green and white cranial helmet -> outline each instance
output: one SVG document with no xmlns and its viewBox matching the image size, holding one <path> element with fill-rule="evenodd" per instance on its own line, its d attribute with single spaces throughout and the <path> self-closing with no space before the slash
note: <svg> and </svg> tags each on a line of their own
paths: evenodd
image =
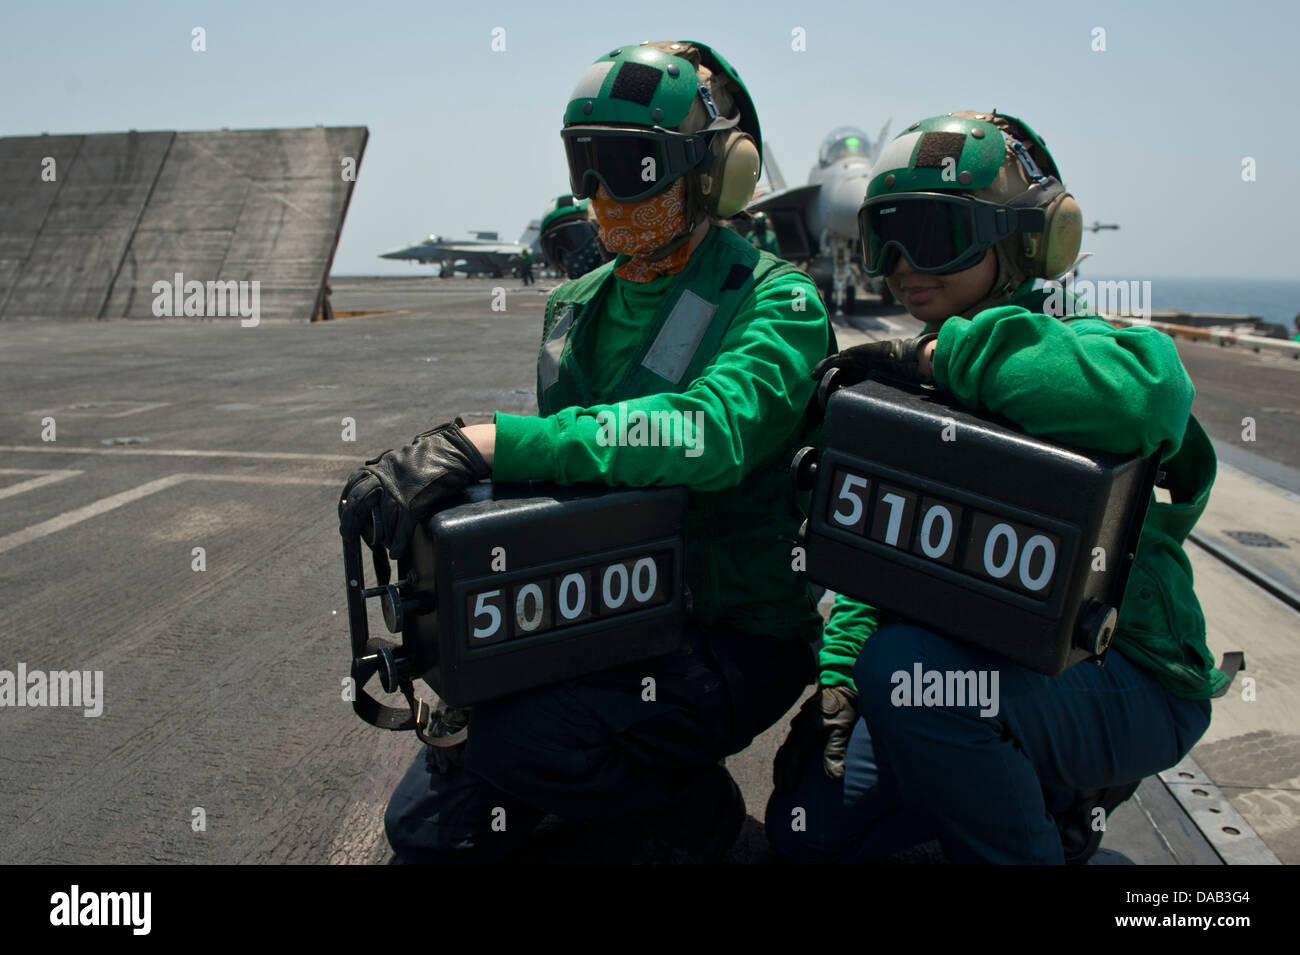
<svg viewBox="0 0 1300 955">
<path fill-rule="evenodd" d="M 741 210 L 752 195 L 761 167 L 761 131 L 754 106 L 736 70 L 719 54 L 705 44 L 689 41 L 665 41 L 618 47 L 596 61 L 581 77 L 565 108 L 563 134 L 570 171 L 572 193 L 578 197 L 592 197 L 601 184 L 616 201 L 633 202 L 660 194 L 684 176 L 687 180 L 687 204 L 700 214 L 724 218 Z"/>
<path fill-rule="evenodd" d="M 1056 278 L 1074 265 L 1082 237 L 1082 216 L 1077 203 L 1060 182 L 1059 170 L 1041 138 L 1022 120 L 995 112 L 962 111 L 915 122 L 887 145 L 876 162 L 859 217 L 865 267 L 870 274 L 891 274 L 900 254 L 918 271 L 945 274 L 977 265 L 991 246 L 996 250 L 999 272 L 987 298 L 968 311 L 972 313 L 1005 301 L 1029 278 Z"/>
</svg>

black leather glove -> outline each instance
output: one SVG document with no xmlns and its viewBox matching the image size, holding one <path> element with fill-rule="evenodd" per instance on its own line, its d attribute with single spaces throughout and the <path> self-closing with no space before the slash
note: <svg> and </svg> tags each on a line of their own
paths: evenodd
<svg viewBox="0 0 1300 955">
<path fill-rule="evenodd" d="M 470 708 L 456 708 L 443 705 L 432 716 L 426 736 L 435 741 L 428 743 L 426 756 L 429 767 L 440 774 L 445 775 L 464 766 L 465 743 L 467 739 Z"/>
<path fill-rule="evenodd" d="M 938 337 L 938 333 L 929 333 L 916 338 L 887 340 L 863 344 L 846 349 L 821 361 L 813 371 L 813 380 L 820 381 L 831 368 L 841 369 L 836 379 L 839 386 L 849 386 L 863 381 L 872 374 L 910 383 L 920 383 L 919 360 L 921 348 Z"/>
<path fill-rule="evenodd" d="M 821 685 L 791 722 L 790 732 L 775 756 L 773 768 L 774 787 L 779 791 L 791 792 L 799 787 L 809 759 L 816 755 L 821 755 L 824 772 L 829 779 L 838 781 L 844 778 L 844 763 L 849 739 L 858 716 L 856 708 L 857 693 L 847 687 Z"/>
<path fill-rule="evenodd" d="M 468 485 L 490 476 L 490 468 L 461 429 L 463 423 L 459 418 L 453 423 L 448 423 L 416 436 L 413 442 L 398 449 L 386 451 L 353 472 L 344 488 L 339 508 L 340 532 L 345 537 L 360 537 L 372 546 L 385 546 L 393 559 L 404 557 L 415 529 L 438 507 Z"/>
</svg>

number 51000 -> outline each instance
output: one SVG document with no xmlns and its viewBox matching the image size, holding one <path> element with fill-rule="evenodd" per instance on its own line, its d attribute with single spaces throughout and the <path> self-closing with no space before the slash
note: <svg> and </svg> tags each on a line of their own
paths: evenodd
<svg viewBox="0 0 1300 955">
<path fill-rule="evenodd" d="M 1049 533 L 948 500 L 839 468 L 834 472 L 826 520 L 832 526 L 1022 592 L 1044 595 L 1049 591 L 1058 563 L 1059 538 Z"/>
</svg>

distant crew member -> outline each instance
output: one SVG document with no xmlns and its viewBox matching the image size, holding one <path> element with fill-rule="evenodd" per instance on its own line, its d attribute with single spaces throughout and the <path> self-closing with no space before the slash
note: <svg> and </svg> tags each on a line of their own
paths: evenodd
<svg viewBox="0 0 1300 955">
<path fill-rule="evenodd" d="M 770 223 L 766 214 L 760 212 L 753 215 L 751 229 L 748 236 L 750 243 L 756 248 L 769 252 L 774 255 L 781 255 L 774 231 L 770 227 Z"/>
<path fill-rule="evenodd" d="M 882 369 L 954 394 L 965 406 L 1001 415 L 1033 434 L 1085 448 L 1146 456 L 1159 452 L 1172 503 L 1151 502 L 1106 666 L 1082 663 L 1052 677 L 901 620 L 884 620 L 872 607 L 838 597 L 824 635 L 819 689 L 796 719 L 774 765 L 777 787 L 765 814 L 770 840 L 781 855 L 798 862 L 871 862 L 935 837 L 956 863 L 1057 863 L 1083 861 L 1101 841 L 1094 810 L 1110 811 L 1143 777 L 1175 765 L 1207 730 L 1213 696 L 1229 682 L 1214 665 L 1183 542 L 1206 505 L 1217 466 L 1212 445 L 1191 411 L 1194 389 L 1170 337 L 1148 326 L 1115 330 L 1071 294 L 1034 288 L 1035 278 L 1056 278 L 1074 266 L 1081 239 L 1081 216 L 1042 140 L 1024 122 L 996 113 L 961 112 L 925 119 L 893 140 L 875 165 L 858 219 L 868 274 L 887 276 L 890 289 L 927 330 L 920 338 L 858 345 L 820 365 L 815 375 L 837 366 L 845 384 Z M 980 715 L 981 705 L 894 706 L 899 673 L 912 674 L 916 666 L 935 673 L 998 673 L 997 715 Z M 1021 231 L 1015 226 L 1022 209 L 1045 211 L 1044 231 Z M 789 824 L 796 806 L 804 810 L 799 832 Z"/>
<path fill-rule="evenodd" d="M 598 229 L 589 199 L 577 199 L 570 193 L 559 196 L 550 203 L 541 221 L 539 244 L 548 266 L 571 279 L 579 278 L 612 257 L 601 243 Z"/>
<path fill-rule="evenodd" d="M 812 645 L 822 628 L 809 587 L 791 570 L 791 545 L 803 517 L 784 467 L 806 436 L 812 367 L 835 351 L 834 336 L 816 288 L 806 275 L 718 225 L 749 202 L 761 167 L 759 121 L 747 91 L 732 65 L 704 44 L 683 41 L 621 46 L 597 60 L 581 77 L 567 105 L 562 132 L 574 196 L 591 199 L 602 244 L 617 257 L 553 291 L 547 302 L 537 376 L 538 415 L 496 414 L 495 424 L 445 428 L 426 471 L 372 480 L 360 471 L 343 493 L 342 531 L 355 534 L 386 486 L 409 489 L 411 500 L 439 500 L 475 479 L 640 486 L 681 485 L 689 489 L 686 578 L 692 601 L 682 648 L 643 664 L 614 670 L 436 716 L 431 732 L 445 736 L 469 729 L 462 760 L 433 747 L 414 760 L 384 815 L 388 839 L 403 861 L 484 862 L 506 858 L 548 813 L 572 820 L 622 819 L 644 840 L 644 861 L 720 861 L 746 819 L 743 798 L 722 762 L 778 720 L 816 676 Z M 697 428 L 697 450 L 610 439 L 598 416 L 676 419 Z"/>
<path fill-rule="evenodd" d="M 520 257 L 520 272 L 524 287 L 536 281 L 532 272 L 532 264 L 533 258 L 530 250 L 526 247 Z"/>
</svg>

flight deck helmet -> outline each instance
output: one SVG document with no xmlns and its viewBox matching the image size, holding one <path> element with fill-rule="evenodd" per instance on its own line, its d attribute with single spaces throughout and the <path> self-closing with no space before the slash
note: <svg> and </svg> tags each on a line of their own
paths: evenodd
<svg viewBox="0 0 1300 955">
<path fill-rule="evenodd" d="M 976 266 L 990 247 L 996 248 L 999 270 L 988 299 L 980 307 L 1008 299 L 1027 278 L 1055 279 L 1073 267 L 1081 243 L 1082 217 L 1078 204 L 1061 183 L 1058 168 L 1042 140 L 1024 121 L 1003 114 L 966 111 L 929 118 L 914 124 L 889 143 L 875 163 L 858 219 L 864 266 L 869 275 L 891 275 L 901 254 L 918 273 L 948 274 Z"/>
<path fill-rule="evenodd" d="M 570 279 L 578 278 L 611 258 L 599 241 L 597 226 L 592 219 L 589 199 L 576 199 L 570 193 L 558 197 L 550 203 L 541 221 L 539 243 L 544 257 L 550 267 L 563 270 Z"/>
<path fill-rule="evenodd" d="M 685 176 L 688 219 L 692 227 L 703 217 L 724 218 L 738 213 L 750 200 L 761 169 L 761 131 L 751 99 L 737 72 L 723 57 L 704 44 L 688 41 L 666 41 L 618 47 L 596 61 L 581 77 L 565 109 L 562 133 L 574 197 L 593 197 L 601 184 L 613 200 L 633 203 L 662 193 Z"/>
</svg>

